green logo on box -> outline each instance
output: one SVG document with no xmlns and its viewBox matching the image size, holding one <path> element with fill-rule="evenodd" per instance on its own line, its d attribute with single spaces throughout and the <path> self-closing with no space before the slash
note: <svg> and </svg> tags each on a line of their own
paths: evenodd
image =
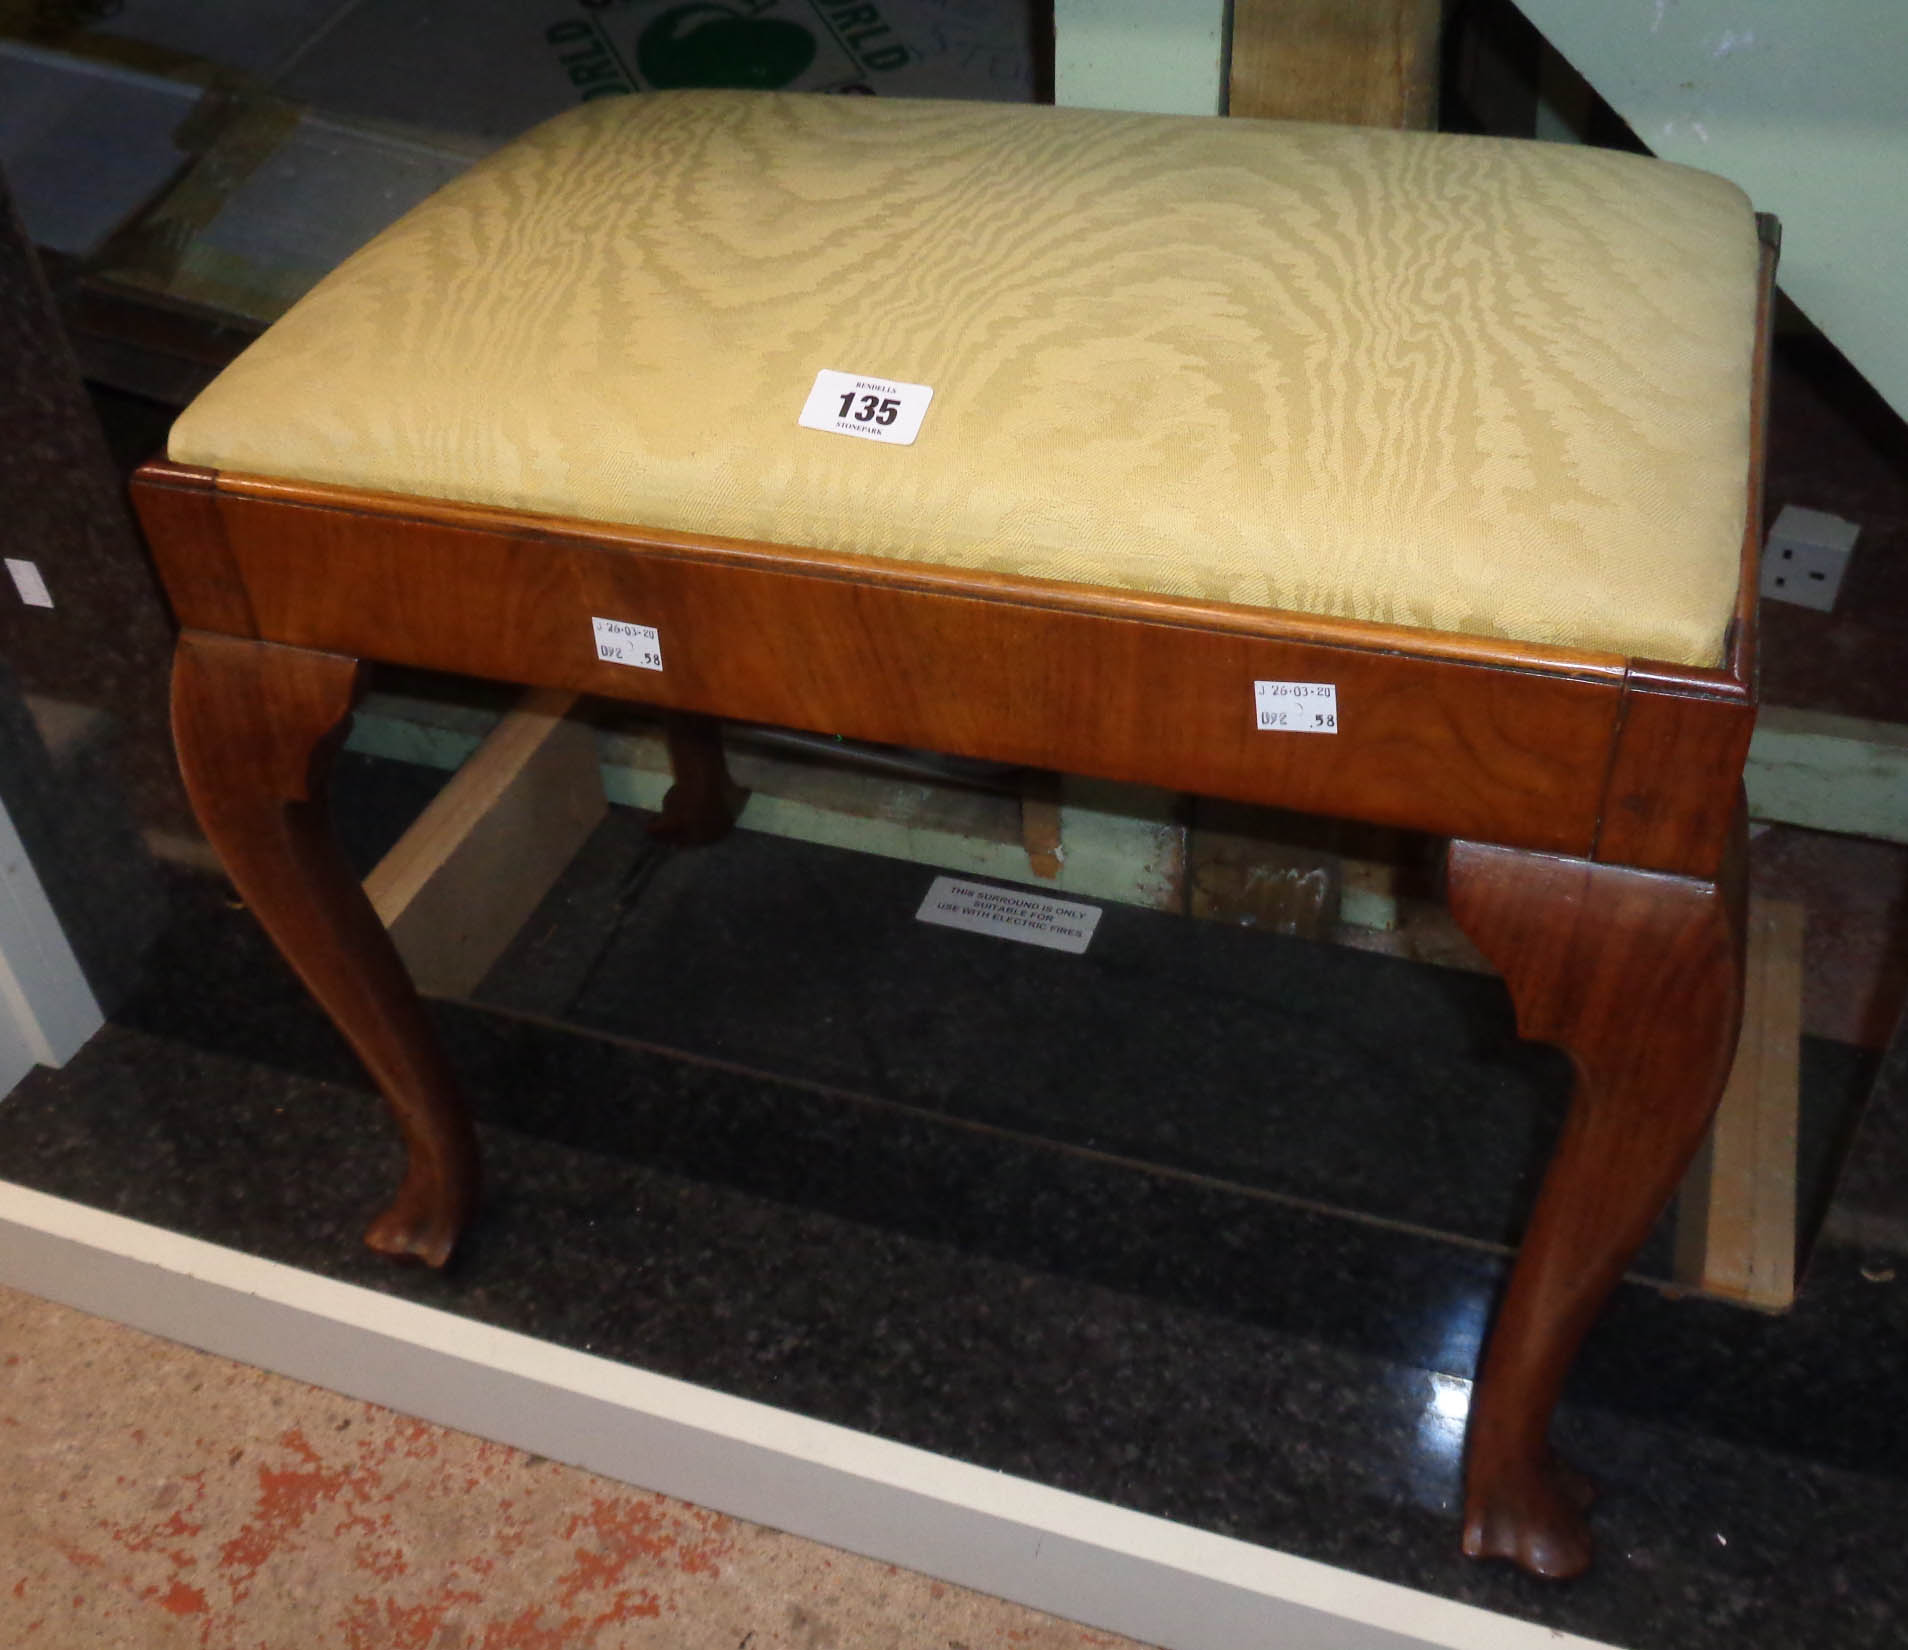
<svg viewBox="0 0 1908 1650">
<path fill-rule="evenodd" d="M 661 89 L 684 87 L 778 89 L 791 83 L 816 58 L 816 37 L 801 25 L 779 18 L 742 16 L 729 5 L 697 0 L 665 10 L 643 29 L 637 41 L 637 68 L 649 85 Z"/>
</svg>

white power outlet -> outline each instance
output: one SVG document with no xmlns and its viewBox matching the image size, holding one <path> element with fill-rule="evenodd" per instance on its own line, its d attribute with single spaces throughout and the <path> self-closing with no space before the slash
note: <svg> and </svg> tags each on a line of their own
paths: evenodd
<svg viewBox="0 0 1908 1650">
<path fill-rule="evenodd" d="M 1760 593 L 1764 597 L 1832 612 L 1859 532 L 1859 525 L 1820 511 L 1789 505 L 1783 507 L 1770 531 L 1761 562 Z"/>
</svg>

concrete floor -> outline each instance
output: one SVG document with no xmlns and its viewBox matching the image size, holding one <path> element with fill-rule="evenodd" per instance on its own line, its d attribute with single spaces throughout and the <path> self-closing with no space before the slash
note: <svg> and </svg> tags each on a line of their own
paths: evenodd
<svg viewBox="0 0 1908 1650">
<path fill-rule="evenodd" d="M 899 1650 L 1118 1650 L 1129 1641 L 663 1497 L 146 1335 L 7 1288 L 0 1292 L 0 1644 L 19 1647 L 177 1647 L 181 1650 L 619 1650 Z"/>
</svg>

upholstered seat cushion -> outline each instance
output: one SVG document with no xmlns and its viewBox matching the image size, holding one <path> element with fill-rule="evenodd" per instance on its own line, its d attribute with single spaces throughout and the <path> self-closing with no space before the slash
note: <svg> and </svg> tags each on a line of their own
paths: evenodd
<svg viewBox="0 0 1908 1650">
<path fill-rule="evenodd" d="M 1307 125 L 781 94 L 681 93 L 598 100 L 534 130 L 411 212 L 326 279 L 210 386 L 175 425 L 169 455 L 187 464 L 600 520 L 1167 593 L 1706 665 L 1719 661 L 1745 527 L 1758 247 L 1750 206 L 1726 181 L 1646 159 L 1567 146 Z M 796 422 L 822 368 L 931 386 L 934 398 L 911 446 L 862 440 Z"/>
</svg>

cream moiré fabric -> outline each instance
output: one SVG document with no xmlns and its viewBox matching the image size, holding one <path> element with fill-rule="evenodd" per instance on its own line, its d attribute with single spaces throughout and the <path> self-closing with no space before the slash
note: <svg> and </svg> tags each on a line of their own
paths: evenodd
<svg viewBox="0 0 1908 1650">
<path fill-rule="evenodd" d="M 1757 241 L 1747 201 L 1721 179 L 1644 159 L 1566 146 L 1305 125 L 779 94 L 682 93 L 596 101 L 536 129 L 413 211 L 324 281 L 211 386 L 176 424 L 169 451 L 178 462 L 554 513 L 1710 664 L 1718 661 L 1744 532 Z M 915 445 L 890 446 L 797 426 L 821 368 L 932 385 L 935 397 Z"/>
</svg>

